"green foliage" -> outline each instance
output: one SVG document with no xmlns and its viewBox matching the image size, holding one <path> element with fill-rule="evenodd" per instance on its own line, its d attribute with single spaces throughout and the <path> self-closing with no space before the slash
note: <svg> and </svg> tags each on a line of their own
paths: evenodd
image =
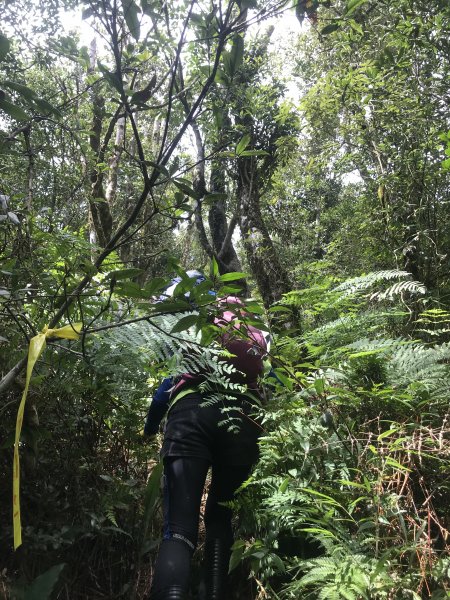
<svg viewBox="0 0 450 600">
<path fill-rule="evenodd" d="M 220 401 L 224 394 L 234 395 L 246 390 L 241 384 L 231 382 L 231 377 L 235 370 L 233 366 L 225 362 L 226 352 L 214 339 L 220 335 L 219 328 L 209 325 L 200 311 L 187 315 L 183 313 L 176 315 L 167 314 L 136 323 L 114 328 L 100 334 L 90 341 L 88 347 L 89 362 L 100 373 L 113 378 L 113 385 L 117 394 L 119 385 L 125 398 L 135 389 L 138 395 L 143 393 L 143 386 L 146 380 L 151 380 L 158 386 L 163 374 L 170 374 L 176 378 L 186 373 L 197 373 L 204 374 L 204 380 L 200 386 L 208 402 Z M 245 318 L 242 326 L 245 330 Z"/>
<path fill-rule="evenodd" d="M 103 41 L 94 53 L 60 25 L 61 9 L 79 6 L 71 0 L 32 3 L 17 0 L 3 3 L 0 42 L 0 365 L 3 377 L 26 355 L 29 338 L 53 319 L 82 321 L 87 332 L 80 342 L 53 341 L 35 368 L 21 440 L 24 553 L 2 553 L 0 595 L 23 597 L 147 597 L 151 573 L 149 561 L 160 536 L 158 444 L 145 446 L 140 433 L 152 390 L 165 375 L 199 369 L 208 375 L 202 385 L 210 403 L 239 390 L 211 322 L 216 312 L 208 288 L 232 295 L 244 275 L 263 294 L 266 308 L 295 282 L 294 289 L 267 312 L 276 333 L 271 352 L 276 379 L 270 378 L 272 399 L 260 410 L 265 429 L 261 442 L 261 459 L 240 498 L 244 517 L 231 563 L 248 562 L 263 595 L 276 598 L 433 599 L 448 598 L 449 391 L 449 137 L 448 101 L 450 12 L 447 1 L 404 0 L 301 1 L 294 3 L 297 19 L 310 21 L 297 38 L 283 39 L 287 52 L 281 52 L 271 27 L 255 32 L 251 24 L 283 9 L 282 3 L 247 1 L 217 5 L 151 1 L 83 2 L 83 17 Z M 1 518 L 10 523 L 12 446 L 17 405 L 24 385 L 20 372 L 2 398 L 0 409 Z M 169 248 L 186 268 L 204 267 L 214 253 L 211 282 L 194 288 L 184 275 L 171 301 L 154 305 L 170 276 Z M 229 222 L 240 229 L 248 264 L 221 275 L 233 230 L 222 231 Z M 203 156 L 195 156 L 186 133 L 197 126 Z M 210 218 L 202 227 L 211 247 L 197 239 L 202 205 Z M 11 548 L 10 529 L 3 527 L 0 541 L 3 549 Z M 184 295 L 189 292 L 199 309 L 192 312 Z M 265 310 L 250 302 L 248 310 L 262 315 Z"/>
<path fill-rule="evenodd" d="M 312 314 L 302 338 L 316 365 L 293 365 L 284 372 L 307 368 L 309 373 L 300 388 L 294 380 L 293 392 L 279 390 L 264 412 L 265 432 L 260 442 L 261 457 L 250 480 L 246 485 L 239 501 L 246 515 L 243 532 L 251 532 L 257 541 L 238 541 L 233 549 L 232 566 L 239 560 L 247 560 L 256 576 L 280 598 L 335 598 L 339 600 L 444 597 L 450 587 L 448 574 L 442 575 L 442 561 L 448 565 L 444 497 L 450 491 L 442 473 L 448 473 L 448 442 L 444 442 L 449 394 L 449 342 L 435 344 L 418 339 L 422 314 L 407 328 L 408 320 L 417 308 L 417 295 L 405 289 L 400 296 L 382 293 L 383 284 L 390 290 L 392 279 L 404 279 L 408 274 L 389 271 L 373 273 L 344 282 L 328 291 L 321 290 L 320 308 L 315 287 L 286 295 L 286 302 Z M 425 501 L 431 493 L 436 498 L 432 506 Z M 423 312 L 430 318 L 436 308 Z M 431 595 L 421 595 L 425 585 Z M 444 311 L 435 314 L 447 319 Z"/>
<path fill-rule="evenodd" d="M 23 590 L 19 590 L 16 592 L 18 600 L 49 600 L 61 574 L 65 566 L 64 564 L 53 566 L 44 573 L 40 575 L 28 586 Z"/>
</svg>

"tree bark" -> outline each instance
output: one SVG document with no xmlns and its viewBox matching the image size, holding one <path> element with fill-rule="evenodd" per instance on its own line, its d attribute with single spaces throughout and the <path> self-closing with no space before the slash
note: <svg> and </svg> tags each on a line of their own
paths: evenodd
<svg viewBox="0 0 450 600">
<path fill-rule="evenodd" d="M 92 121 L 90 133 L 90 146 L 93 153 L 95 162 L 92 166 L 90 175 L 91 189 L 91 196 L 89 200 L 91 233 L 90 236 L 91 241 L 95 241 L 101 248 L 106 247 L 111 237 L 113 222 L 109 204 L 106 197 L 103 186 L 104 173 L 102 167 L 98 168 L 98 164 L 102 162 L 101 159 L 102 150 L 101 141 L 103 122 L 105 115 L 105 100 L 94 86 L 91 96 L 92 104 Z M 95 66 L 97 50 L 95 37 L 91 44 L 90 53 L 91 69 L 93 70 Z"/>
<path fill-rule="evenodd" d="M 199 236 L 199 241 L 210 258 L 214 257 L 217 261 L 220 274 L 242 271 L 242 266 L 234 247 L 232 237 L 236 224 L 236 218 L 228 221 L 226 213 L 226 198 L 216 199 L 208 211 L 208 219 L 211 241 L 209 241 L 203 220 L 202 205 L 202 199 L 208 192 L 205 177 L 205 155 L 203 142 L 198 125 L 194 121 L 191 125 L 196 142 L 197 154 L 197 163 L 194 173 L 193 187 L 198 197 L 198 201 L 195 212 L 195 222 Z M 210 181 L 210 193 L 226 194 L 225 174 L 219 162 L 213 160 Z"/>
<path fill-rule="evenodd" d="M 116 129 L 116 134 L 114 148 L 114 152 L 109 161 L 109 170 L 106 194 L 106 200 L 111 207 L 116 197 L 119 165 L 123 151 L 123 146 L 125 134 L 125 118 L 121 117 L 117 122 Z"/>
<path fill-rule="evenodd" d="M 256 157 L 240 157 L 238 161 L 239 177 L 237 193 L 241 208 L 240 228 L 248 261 L 256 282 L 264 304 L 267 307 L 281 299 L 282 295 L 292 289 L 288 276 L 279 259 L 277 250 L 273 243 L 261 213 Z"/>
</svg>

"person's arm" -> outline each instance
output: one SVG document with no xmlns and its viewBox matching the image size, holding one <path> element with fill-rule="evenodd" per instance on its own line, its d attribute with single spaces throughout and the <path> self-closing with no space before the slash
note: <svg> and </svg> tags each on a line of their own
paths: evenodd
<svg viewBox="0 0 450 600">
<path fill-rule="evenodd" d="M 170 401 L 171 392 L 174 384 L 172 376 L 164 379 L 153 395 L 152 401 L 150 406 L 148 412 L 144 428 L 144 434 L 148 436 L 154 435 L 158 432 L 160 424 L 168 409 Z"/>
</svg>

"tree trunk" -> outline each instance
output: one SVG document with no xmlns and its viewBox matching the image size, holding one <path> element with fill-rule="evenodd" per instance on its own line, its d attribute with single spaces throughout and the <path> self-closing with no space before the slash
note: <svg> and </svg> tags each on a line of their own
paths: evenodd
<svg viewBox="0 0 450 600">
<path fill-rule="evenodd" d="M 203 143 L 200 131 L 197 125 L 194 121 L 191 125 L 196 142 L 197 154 L 197 163 L 194 173 L 193 185 L 198 197 L 198 201 L 194 215 L 200 243 L 210 258 L 216 258 L 220 274 L 242 271 L 242 266 L 234 247 L 232 238 L 237 222 L 236 217 L 228 221 L 226 213 L 226 201 L 224 197 L 214 201 L 208 212 L 208 221 L 211 239 L 210 243 L 204 224 L 202 210 L 202 200 L 208 192 L 205 179 L 205 156 Z M 225 175 L 219 162 L 213 162 L 210 183 L 210 193 L 226 194 Z M 245 283 L 245 291 L 248 291 Z"/>
<path fill-rule="evenodd" d="M 107 187 L 106 192 L 106 200 L 111 207 L 116 197 L 119 165 L 123 151 L 123 147 L 125 132 L 125 118 L 121 117 L 117 122 L 116 129 L 116 135 L 114 148 L 114 152 L 109 161 L 109 170 Z"/>
<path fill-rule="evenodd" d="M 256 161 L 255 157 L 243 157 L 238 160 L 239 178 L 237 193 L 241 208 L 240 228 L 248 261 L 256 282 L 264 304 L 267 307 L 281 299 L 282 295 L 292 289 L 288 276 L 279 259 L 277 250 L 272 241 L 262 216 L 260 206 L 260 195 L 257 182 L 258 178 Z"/>
<path fill-rule="evenodd" d="M 101 141 L 103 121 L 105 114 L 105 101 L 94 85 L 91 96 L 93 116 L 90 134 L 90 147 L 93 152 L 95 162 L 92 166 L 90 175 L 91 187 L 91 196 L 89 201 L 90 209 L 90 223 L 91 227 L 90 240 L 95 241 L 100 247 L 105 247 L 111 238 L 113 222 L 109 205 L 103 189 L 103 170 L 98 168 L 98 163 L 102 162 L 101 159 Z M 91 44 L 90 53 L 91 69 L 95 68 L 96 56 L 96 41 L 95 37 Z"/>
</svg>

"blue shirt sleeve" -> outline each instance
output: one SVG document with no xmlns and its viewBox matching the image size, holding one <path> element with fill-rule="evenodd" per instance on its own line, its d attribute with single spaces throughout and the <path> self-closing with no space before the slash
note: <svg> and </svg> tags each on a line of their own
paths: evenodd
<svg viewBox="0 0 450 600">
<path fill-rule="evenodd" d="M 148 412 L 144 428 L 144 435 L 154 435 L 159 431 L 159 426 L 169 407 L 170 399 L 170 392 L 173 385 L 173 377 L 169 377 L 164 379 L 155 392 L 150 406 Z"/>
</svg>

